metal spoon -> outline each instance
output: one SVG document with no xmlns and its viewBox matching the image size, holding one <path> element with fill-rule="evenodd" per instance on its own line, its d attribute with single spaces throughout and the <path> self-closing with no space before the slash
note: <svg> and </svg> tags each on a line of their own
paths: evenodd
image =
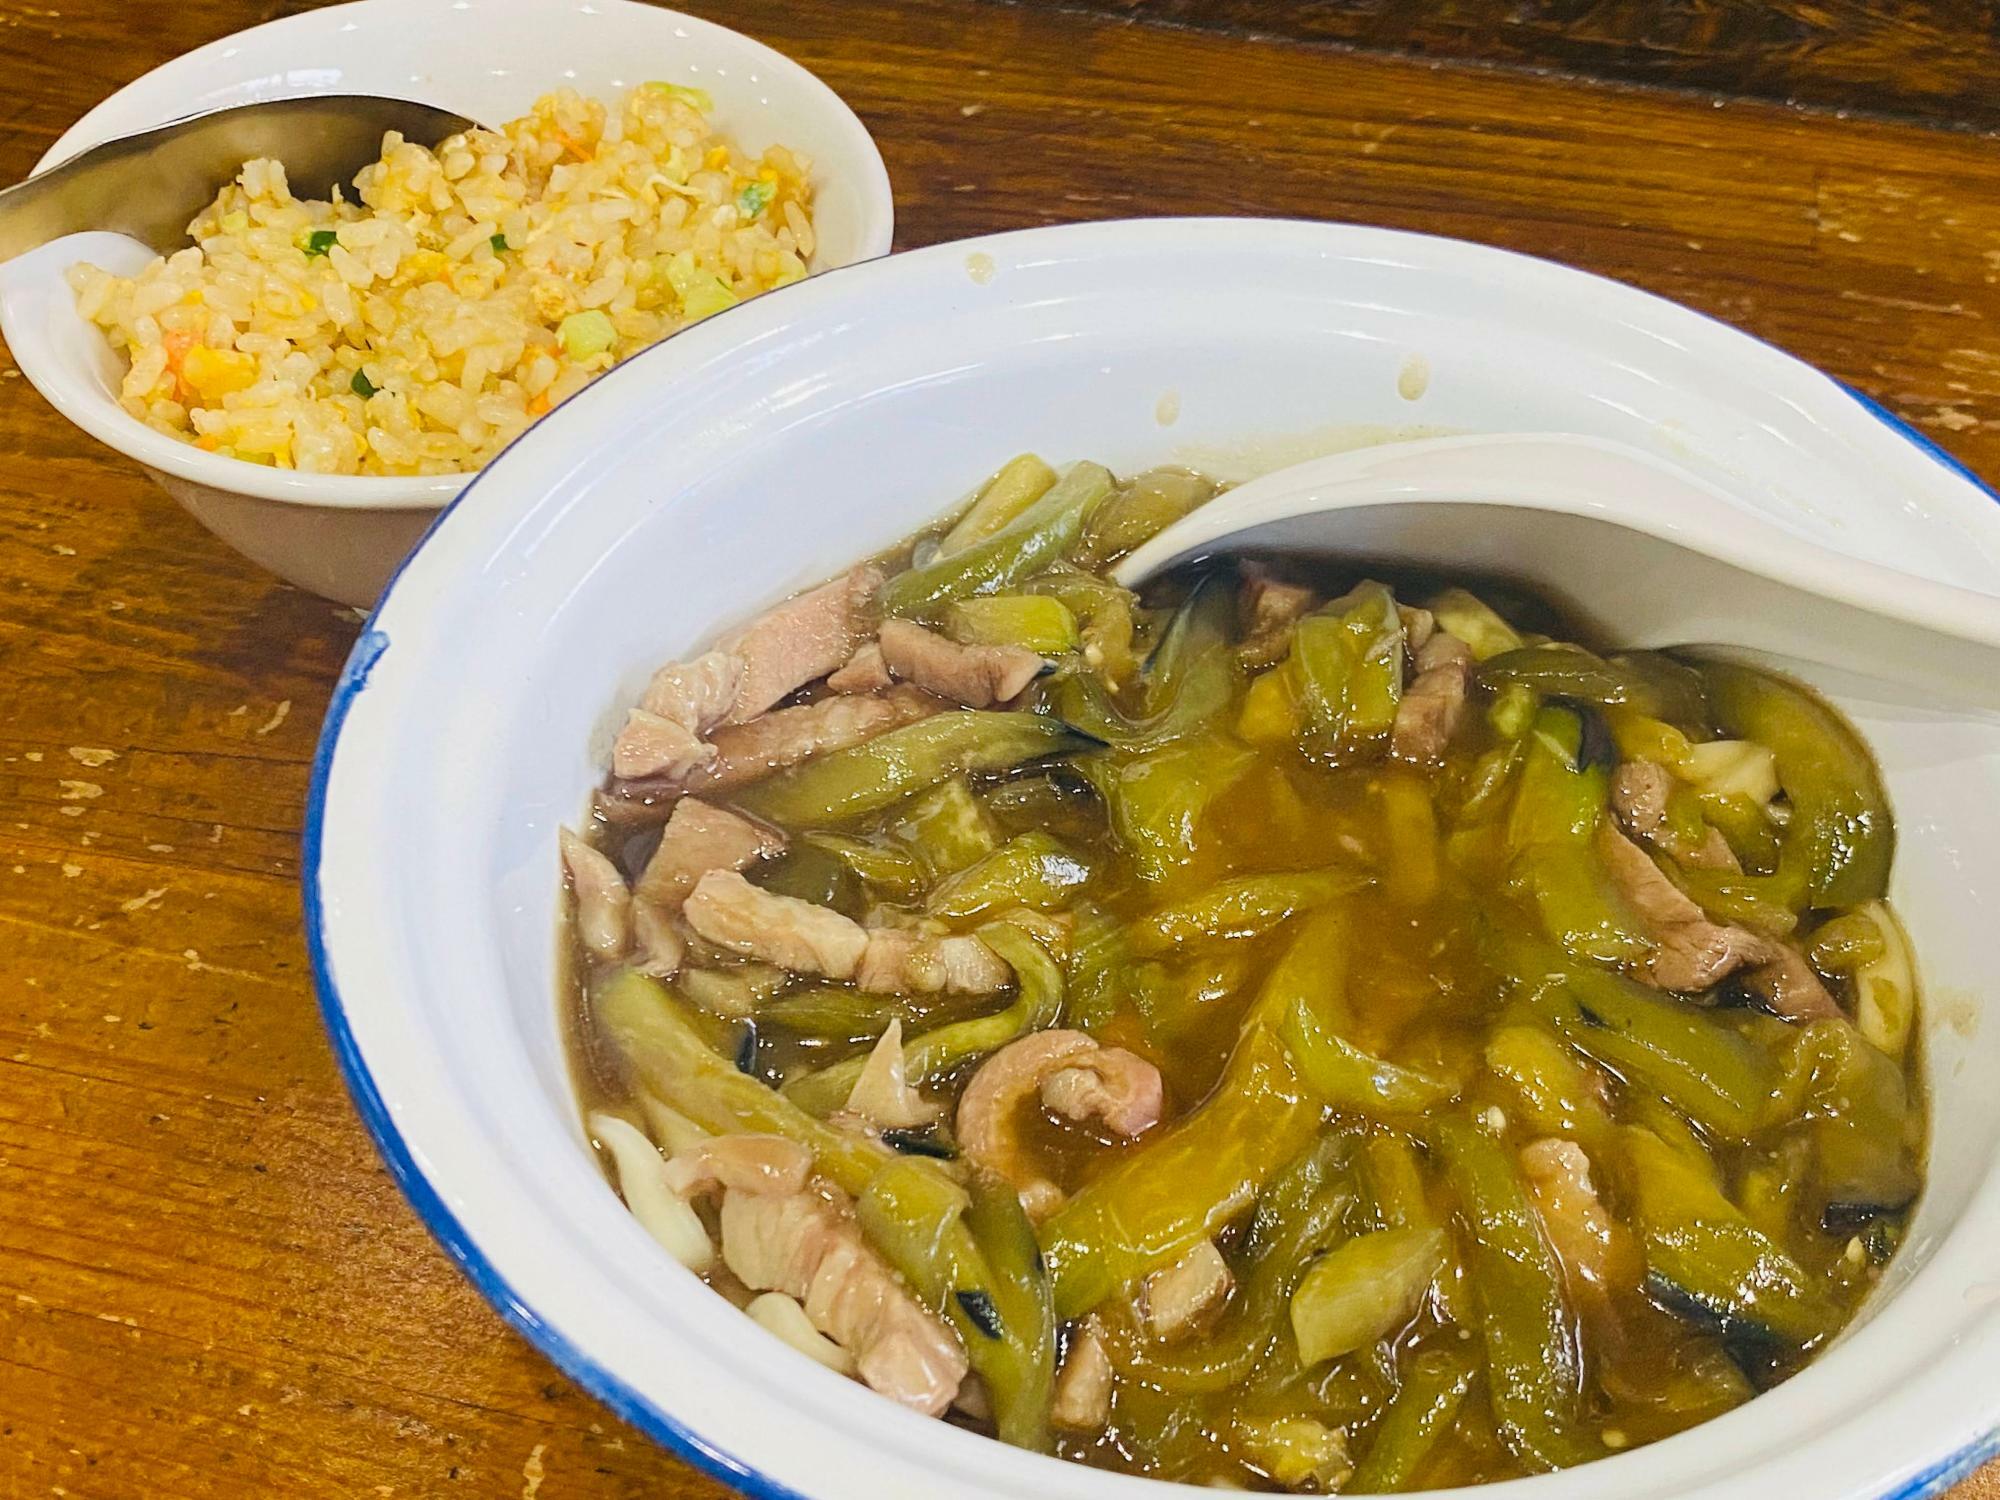
<svg viewBox="0 0 2000 1500">
<path fill-rule="evenodd" d="M 2000 597 L 1931 580 L 1840 553 L 1746 510 L 1706 480 L 1633 447 L 1576 434 L 1510 434 L 1420 440 L 1351 451 L 1273 471 L 1226 492 L 1136 549 L 1114 572 L 1129 587 L 1183 560 L 1230 552 L 1281 555 L 1340 554 L 1443 571 L 1500 574 L 1530 585 L 1585 624 L 1627 648 L 1719 646 L 1784 657 L 1895 685 L 1923 701 L 2000 712 Z"/>
<path fill-rule="evenodd" d="M 282 162 L 295 192 L 302 198 L 324 198 L 379 156 L 384 133 L 393 130 L 418 143 L 433 144 L 476 123 L 448 110 L 412 101 L 366 95 L 322 94 L 241 105 L 199 114 L 99 144 L 0 193 L 0 261 L 9 260 L 62 236 L 90 229 L 123 232 L 165 255 L 187 244 L 187 226 L 248 160 L 269 156 Z"/>
</svg>

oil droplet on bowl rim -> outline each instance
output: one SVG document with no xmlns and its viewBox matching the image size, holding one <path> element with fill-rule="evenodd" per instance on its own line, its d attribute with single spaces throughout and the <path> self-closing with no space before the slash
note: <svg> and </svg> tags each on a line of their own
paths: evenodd
<svg viewBox="0 0 2000 1500">
<path fill-rule="evenodd" d="M 1399 395 L 1407 401 L 1416 401 L 1426 393 L 1431 377 L 1429 362 L 1423 355 L 1412 353 L 1405 357 L 1400 367 L 1396 382 Z"/>
<path fill-rule="evenodd" d="M 992 281 L 997 271 L 996 263 L 991 255 L 984 252 L 973 252 L 967 256 L 965 264 L 968 275 L 976 284 L 985 285 Z"/>
<path fill-rule="evenodd" d="M 1159 397 L 1155 407 L 1155 418 L 1158 425 L 1165 427 L 1172 426 L 1178 421 L 1181 411 L 1181 397 L 1178 390 L 1168 390 Z"/>
</svg>

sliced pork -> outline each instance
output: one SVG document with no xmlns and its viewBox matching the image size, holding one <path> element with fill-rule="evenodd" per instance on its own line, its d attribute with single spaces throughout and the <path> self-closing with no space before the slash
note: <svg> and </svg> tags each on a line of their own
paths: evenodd
<svg viewBox="0 0 2000 1500">
<path fill-rule="evenodd" d="M 1567 1139 L 1552 1137 L 1535 1141 L 1522 1149 L 1518 1156 L 1531 1197 L 1546 1234 L 1561 1261 L 1573 1295 L 1580 1301 L 1595 1301 L 1601 1308 L 1614 1294 L 1637 1284 L 1641 1270 L 1639 1253 L 1629 1231 L 1616 1223 L 1606 1210 L 1593 1183 L 1589 1156 L 1579 1144 Z"/>
<path fill-rule="evenodd" d="M 633 888 L 635 896 L 667 912 L 678 911 L 702 875 L 716 869 L 740 871 L 784 851 L 785 838 L 773 829 L 693 797 L 685 797 L 675 806 L 654 852 Z"/>
<path fill-rule="evenodd" d="M 806 1147 L 785 1137 L 768 1134 L 745 1133 L 706 1137 L 676 1152 L 665 1164 L 665 1178 L 671 1188 L 684 1199 L 720 1190 L 788 1194 L 803 1190 L 812 1174 L 813 1156 Z"/>
<path fill-rule="evenodd" d="M 1782 945 L 1766 935 L 1740 927 L 1714 923 L 1668 879 L 1648 854 L 1607 819 L 1599 827 L 1596 845 L 1615 888 L 1657 946 L 1637 976 L 1658 988 L 1689 993 L 1707 990 L 1745 965 L 1759 965 L 1778 957 Z"/>
<path fill-rule="evenodd" d="M 1086 1433 L 1102 1431 L 1110 1421 L 1114 1370 L 1095 1318 L 1082 1319 L 1070 1335 L 1061 1366 L 1057 1372 L 1051 1414 L 1052 1424 L 1064 1430 Z"/>
<path fill-rule="evenodd" d="M 787 601 L 720 642 L 719 650 L 740 659 L 742 666 L 735 698 L 724 721 L 742 725 L 768 711 L 794 690 L 842 668 L 872 633 L 872 601 L 885 576 L 879 566 L 863 565 L 825 585 Z"/>
<path fill-rule="evenodd" d="M 593 817 L 615 828 L 626 832 L 663 825 L 681 794 L 678 780 L 661 778 L 624 779 L 613 776 L 593 797 Z"/>
<path fill-rule="evenodd" d="M 1416 675 L 1404 690 L 1391 728 L 1390 749 L 1394 757 L 1422 764 L 1440 759 L 1463 721 L 1470 689 L 1473 660 L 1469 647 L 1445 631 L 1434 631 L 1416 655 Z"/>
<path fill-rule="evenodd" d="M 858 648 L 845 665 L 828 676 L 826 685 L 831 691 L 841 694 L 872 694 L 886 690 L 893 681 L 878 641 L 869 641 Z"/>
<path fill-rule="evenodd" d="M 586 948 L 599 959 L 614 959 L 623 955 L 630 943 L 631 894 L 612 860 L 566 827 L 559 832 L 560 853 L 576 896 L 576 929 Z"/>
<path fill-rule="evenodd" d="M 1151 1063 L 1121 1048 L 1106 1047 L 1084 1032 L 1058 1029 L 1032 1033 L 997 1050 L 980 1066 L 961 1094 L 955 1125 L 964 1158 L 998 1174 L 1014 1186 L 1030 1218 L 1039 1221 L 1062 1202 L 1063 1192 L 1032 1165 L 1019 1136 L 1024 1106 L 1033 1098 L 1070 1120 L 1098 1119 L 1119 1136 L 1136 1137 L 1159 1122 L 1165 1106 L 1160 1073 Z"/>
<path fill-rule="evenodd" d="M 685 958 L 686 942 L 672 915 L 646 900 L 635 899 L 632 905 L 632 966 L 640 972 L 656 978 L 669 978 L 679 971 Z"/>
<path fill-rule="evenodd" d="M 716 759 L 717 752 L 686 725 L 636 706 L 631 710 L 614 743 L 612 755 L 613 772 L 618 778 L 630 780 L 662 778 L 675 782 Z"/>
<path fill-rule="evenodd" d="M 1705 834 L 1698 844 L 1674 838 L 1667 820 L 1668 802 L 1676 784 L 1671 772 L 1656 762 L 1636 759 L 1620 765 L 1610 778 L 1610 805 L 1631 836 L 1648 842 L 1690 868 L 1736 870 L 1739 863 L 1719 829 L 1704 824 Z"/>
<path fill-rule="evenodd" d="M 989 994 L 1006 987 L 1014 979 L 1012 968 L 974 935 L 932 935 L 921 930 L 881 927 L 868 929 L 865 949 L 853 977 L 857 988 L 879 994 Z"/>
<path fill-rule="evenodd" d="M 680 724 L 697 736 L 704 736 L 727 716 L 736 701 L 745 669 L 742 658 L 717 649 L 690 661 L 669 663 L 654 674 L 638 706 L 642 710 Z"/>
<path fill-rule="evenodd" d="M 630 711 L 613 747 L 613 772 L 619 779 L 679 784 L 717 761 L 721 753 L 708 739 L 719 726 L 754 721 L 793 690 L 843 667 L 867 639 L 871 598 L 883 579 L 880 569 L 865 566 L 777 607 L 699 658 L 665 665 L 654 674 L 639 704 Z"/>
<path fill-rule="evenodd" d="M 733 870 L 710 870 L 698 880 L 683 907 L 684 917 L 699 937 L 733 952 L 767 962 L 794 973 L 846 980 L 856 973 L 869 940 L 861 926 L 835 911 L 797 898 L 764 891 Z"/>
<path fill-rule="evenodd" d="M 1743 979 L 1743 985 L 1774 1013 L 1787 1019 L 1801 1021 L 1842 1017 L 1844 1012 L 1808 960 L 1790 945 L 1774 939 L 1775 955 L 1748 972 Z"/>
<path fill-rule="evenodd" d="M 685 779 L 688 790 L 725 790 L 756 780 L 820 754 L 849 748 L 949 707 L 945 700 L 905 685 L 878 696 L 835 696 L 808 704 L 775 710 L 749 723 L 721 727 L 713 734 L 714 759 L 694 769 Z"/>
<path fill-rule="evenodd" d="M 1436 630 L 1436 618 L 1433 612 L 1427 608 L 1398 604 L 1397 611 L 1404 633 L 1406 650 L 1414 657 L 1427 645 Z"/>
<path fill-rule="evenodd" d="M 1114 1133 L 1131 1139 L 1160 1122 L 1164 1107 L 1163 1081 L 1155 1065 L 1122 1047 L 1100 1047 L 1095 1053 L 1072 1061 L 1046 1078 L 1041 1087 L 1042 1102 L 1054 1113 L 1073 1121 L 1097 1120 Z"/>
<path fill-rule="evenodd" d="M 732 1273 L 752 1291 L 779 1291 L 800 1301 L 812 1325 L 852 1355 L 859 1375 L 869 1387 L 924 1415 L 940 1416 L 953 1400 L 968 1370 L 964 1348 L 951 1328 L 920 1304 L 863 1239 L 845 1200 L 828 1192 L 763 1193 L 731 1189 L 724 1194 L 720 1214 L 722 1257 Z"/>
<path fill-rule="evenodd" d="M 1651 840 L 1664 827 L 1674 779 L 1667 769 L 1656 762 L 1644 759 L 1627 761 L 1618 766 L 1610 781 L 1610 800 L 1613 809 L 1632 837 Z"/>
<path fill-rule="evenodd" d="M 969 707 L 983 708 L 1015 698 L 1043 671 L 1045 663 L 1038 654 L 1016 646 L 962 644 L 907 620 L 890 620 L 883 623 L 878 639 L 883 661 L 892 676 Z"/>
<path fill-rule="evenodd" d="M 1233 1275 L 1213 1241 L 1204 1240 L 1170 1265 L 1146 1277 L 1140 1296 L 1141 1319 L 1149 1332 L 1159 1339 L 1172 1340 L 1194 1330 L 1223 1305 L 1234 1285 Z"/>
<path fill-rule="evenodd" d="M 1280 580 L 1255 564 L 1245 566 L 1242 602 L 1242 622 L 1245 638 L 1238 652 L 1242 660 L 1252 668 L 1274 665 L 1289 652 L 1295 623 L 1319 604 L 1320 596 L 1310 587 Z"/>
</svg>

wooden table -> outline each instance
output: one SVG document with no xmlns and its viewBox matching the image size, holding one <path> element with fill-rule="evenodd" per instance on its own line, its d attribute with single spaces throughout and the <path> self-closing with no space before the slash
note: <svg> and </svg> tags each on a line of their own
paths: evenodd
<svg viewBox="0 0 2000 1500">
<path fill-rule="evenodd" d="M 318 1023 L 300 939 L 296 850 L 314 732 L 357 618 L 266 577 L 208 536 L 130 466 L 56 418 L 8 363 L 0 372 L 0 1250 L 0 1492 L 10 1497 L 531 1496 L 694 1496 L 720 1493 L 596 1407 L 502 1325 L 437 1250 L 391 1185 L 346 1101 Z M 1357 220 L 1474 238 L 1583 265 L 1677 298 L 1786 346 L 1874 395 L 1987 474 L 2000 477 L 2000 43 L 1977 5 L 1562 5 L 1560 27 L 1495 3 L 1262 6 L 1249 0 L 707 2 L 694 7 L 784 48 L 842 92 L 877 133 L 897 187 L 902 245 L 1024 225 L 1142 213 L 1277 213 Z M 174 4 L 0 0 L 0 178 L 15 179 L 73 117 L 115 87 L 176 53 L 294 7 L 271 0 L 180 0 Z M 1959 1495 L 2000 1498 L 1999 1470 Z"/>
</svg>

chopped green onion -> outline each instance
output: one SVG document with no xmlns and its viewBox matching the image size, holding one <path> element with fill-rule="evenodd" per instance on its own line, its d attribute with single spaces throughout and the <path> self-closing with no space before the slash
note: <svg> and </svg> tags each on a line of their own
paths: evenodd
<svg viewBox="0 0 2000 1500">
<path fill-rule="evenodd" d="M 706 90 L 696 87 L 659 81 L 651 81 L 642 86 L 647 89 L 684 102 L 705 114 L 712 112 L 714 107 L 712 97 Z"/>
<path fill-rule="evenodd" d="M 510 248 L 504 232 L 492 235 L 489 242 L 492 250 L 496 255 L 507 252 Z"/>
<path fill-rule="evenodd" d="M 308 258 L 326 255 L 338 240 L 337 231 L 329 229 L 309 231 L 303 249 Z"/>
<path fill-rule="evenodd" d="M 754 180 L 745 184 L 737 196 L 737 206 L 744 217 L 753 219 L 759 215 L 775 195 L 775 185 L 761 180 Z"/>
<path fill-rule="evenodd" d="M 371 397 L 380 389 L 369 380 L 364 370 L 356 369 L 350 382 L 350 389 L 356 394 L 364 399 Z"/>
<path fill-rule="evenodd" d="M 573 360 L 585 360 L 610 349 L 617 337 L 609 316 L 601 310 L 593 309 L 566 316 L 558 326 L 557 335 L 565 353 Z"/>
</svg>

